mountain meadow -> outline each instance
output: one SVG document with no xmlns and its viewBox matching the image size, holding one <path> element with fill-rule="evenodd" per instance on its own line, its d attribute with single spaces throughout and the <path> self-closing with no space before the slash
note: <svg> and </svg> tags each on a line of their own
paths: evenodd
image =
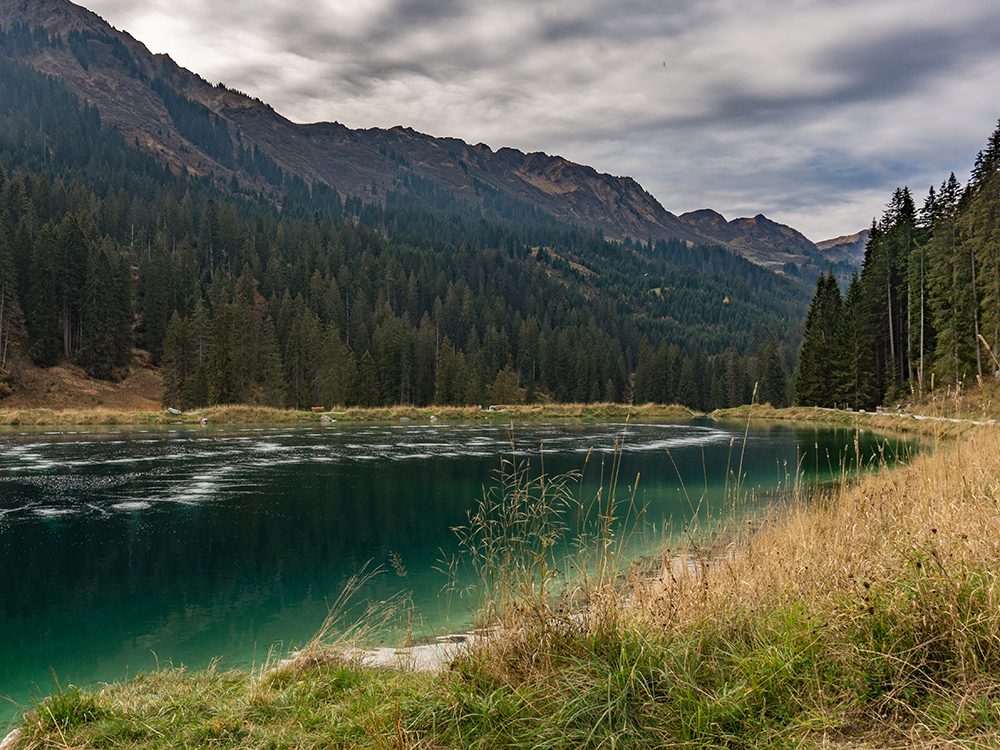
<svg viewBox="0 0 1000 750">
<path fill-rule="evenodd" d="M 688 529 L 682 544 L 631 563 L 619 554 L 629 478 L 613 475 L 599 497 L 607 523 L 578 547 L 573 585 L 556 586 L 548 555 L 560 532 L 546 504 L 561 478 L 527 476 L 514 466 L 503 476 L 500 505 L 469 516 L 465 564 L 480 572 L 476 626 L 433 672 L 366 664 L 363 650 L 391 630 L 409 647 L 406 600 L 375 604 L 363 625 L 341 632 L 333 618 L 307 647 L 244 671 L 166 667 L 111 685 L 62 687 L 28 707 L 3 748 L 291 747 L 506 748 L 1000 747 L 1000 531 L 997 527 L 1000 445 L 995 418 L 1000 357 L 1000 128 L 990 136 L 965 187 L 952 175 L 917 208 L 909 188 L 899 187 L 867 233 L 861 267 L 851 263 L 851 242 L 817 244 L 763 216 L 727 222 L 710 209 L 674 217 L 634 182 L 553 157 L 424 136 L 408 129 L 352 131 L 336 123 L 294 125 L 259 100 L 205 81 L 65 0 L 5 2 L 0 15 L 0 413 L 34 408 L 6 425 L 66 423 L 45 408 L 156 412 L 149 420 L 275 421 L 319 418 L 318 411 L 366 419 L 476 419 L 491 404 L 518 418 L 622 419 L 714 413 L 717 419 L 819 418 L 867 430 L 922 429 L 926 444 L 906 466 L 873 465 L 828 487 L 793 486 L 763 517 L 744 513 L 739 470 L 733 472 L 732 517 Z"/>
</svg>

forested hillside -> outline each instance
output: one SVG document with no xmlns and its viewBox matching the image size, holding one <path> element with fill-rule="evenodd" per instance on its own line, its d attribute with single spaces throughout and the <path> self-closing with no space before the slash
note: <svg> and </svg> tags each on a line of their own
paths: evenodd
<svg viewBox="0 0 1000 750">
<path fill-rule="evenodd" d="M 861 273 L 852 279 L 844 295 L 831 275 L 821 276 L 807 318 L 796 387 L 797 401 L 805 406 L 843 404 L 866 409 L 927 392 L 933 384 L 958 389 L 998 374 L 1000 350 L 1000 125 L 977 157 L 969 183 L 963 188 L 953 174 L 936 190 L 932 187 L 919 210 L 908 188 L 896 189 L 881 219 L 872 225 Z"/>
<path fill-rule="evenodd" d="M 257 182 L 174 171 L 124 138 L 55 80 L 0 56 L 0 364 L 4 389 L 17 388 L 18 372 L 28 361 L 45 367 L 68 357 L 94 377 L 116 379 L 128 368 L 134 346 L 147 350 L 164 375 L 164 405 L 185 409 L 215 403 L 253 402 L 279 406 L 508 403 L 521 399 L 678 401 L 699 409 L 736 405 L 749 397 L 754 379 L 769 378 L 775 403 L 786 399 L 809 292 L 798 281 L 773 274 L 719 248 L 689 248 L 682 241 L 608 242 L 599 234 L 547 221 L 518 205 L 498 205 L 490 220 L 464 212 L 410 208 L 405 202 L 369 203 L 283 172 L 258 149 L 223 137 L 221 124 L 181 101 L 168 101 L 194 137 L 232 148 L 232 160 Z M 0 50 L 47 34 L 20 28 L 0 39 Z M 87 48 L 81 41 L 46 37 L 43 44 Z"/>
</svg>

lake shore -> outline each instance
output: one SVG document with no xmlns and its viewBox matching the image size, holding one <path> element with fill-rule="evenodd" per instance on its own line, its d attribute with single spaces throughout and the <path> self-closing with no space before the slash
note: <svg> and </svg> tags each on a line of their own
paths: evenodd
<svg viewBox="0 0 1000 750">
<path fill-rule="evenodd" d="M 1000 476 L 1000 430 L 972 426 L 903 466 L 871 473 L 795 503 L 762 527 L 737 522 L 727 529 L 737 554 L 709 553 L 696 544 L 686 552 L 700 560 L 696 575 L 633 575 L 612 566 L 581 584 L 584 599 L 547 601 L 526 587 L 513 607 L 494 611 L 504 627 L 455 659 L 440 675 L 370 668 L 346 657 L 342 644 L 318 640 L 305 658 L 254 672 L 163 670 L 94 691 L 65 689 L 28 714 L 14 747 L 171 747 L 339 746 L 448 747 L 627 746 L 865 748 L 1000 747 L 1000 517 L 995 513 Z"/>
<path fill-rule="evenodd" d="M 541 404 L 494 407 L 415 407 L 399 406 L 372 408 L 357 407 L 310 411 L 300 411 L 248 405 L 217 406 L 180 413 L 168 411 L 119 411 L 87 408 L 57 409 L 35 408 L 0 411 L 0 427 L 20 427 L 224 425 L 371 423 L 407 422 L 420 423 L 496 423 L 632 421 L 684 421 L 696 418 L 707 418 L 720 421 L 774 420 L 809 423 L 813 422 L 892 433 L 908 433 L 936 437 L 954 436 L 981 425 L 993 424 L 994 420 L 978 415 L 967 419 L 961 415 L 896 411 L 861 412 L 813 407 L 774 408 L 769 405 L 749 405 L 705 414 L 677 405 L 650 404 L 632 405 L 598 403 L 594 404 Z"/>
<path fill-rule="evenodd" d="M 650 404 L 638 406 L 600 404 L 569 404 L 517 405 L 497 407 L 419 407 L 399 406 L 368 408 L 358 407 L 303 411 L 247 405 L 225 405 L 184 412 L 117 411 L 104 409 L 58 409 L 35 408 L 0 411 L 0 426 L 37 426 L 104 425 L 109 426 L 190 424 L 288 424 L 350 422 L 493 422 L 497 423 L 566 420 L 598 421 L 631 419 L 682 420 L 700 416 L 695 412 L 682 406 Z"/>
</svg>

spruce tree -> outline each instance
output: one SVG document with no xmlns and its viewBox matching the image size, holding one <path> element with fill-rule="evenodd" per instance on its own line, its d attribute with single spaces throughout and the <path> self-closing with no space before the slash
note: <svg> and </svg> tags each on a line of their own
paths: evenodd
<svg viewBox="0 0 1000 750">
<path fill-rule="evenodd" d="M 873 376 L 874 366 L 874 351 L 865 332 L 867 317 L 860 277 L 855 271 L 843 300 L 837 328 L 835 348 L 840 354 L 832 363 L 834 388 L 833 399 L 836 404 L 855 409 L 871 410 L 881 402 L 881 393 Z"/>
<path fill-rule="evenodd" d="M 58 363 L 62 355 L 62 342 L 59 313 L 59 299 L 57 293 L 57 251 L 58 239 L 55 228 L 51 225 L 45 225 L 33 243 L 34 249 L 29 270 L 29 292 L 26 298 L 25 308 L 27 329 L 29 336 L 29 355 L 34 363 L 42 367 L 50 367 Z"/>
<path fill-rule="evenodd" d="M 296 409 L 310 408 L 318 398 L 318 359 L 320 343 L 320 325 L 315 313 L 307 308 L 301 295 L 295 298 L 293 319 L 284 350 L 283 362 L 285 367 L 287 390 L 287 404 Z"/>
<path fill-rule="evenodd" d="M 235 315 L 233 306 L 230 302 L 224 285 L 216 281 L 213 297 L 210 346 L 208 357 L 208 380 L 209 400 L 210 404 L 233 404 L 240 403 L 242 399 L 239 390 L 239 376 L 236 370 L 236 354 Z"/>
<path fill-rule="evenodd" d="M 927 248 L 928 276 L 929 285 L 928 300 L 935 337 L 933 357 L 934 372 L 939 383 L 955 384 L 979 372 L 978 312 L 975 301 L 976 297 L 973 285 L 975 262 L 972 245 L 964 236 L 961 218 L 962 189 L 953 172 L 942 185 L 928 209 L 931 233 Z"/>
<path fill-rule="evenodd" d="M 113 377 L 120 355 L 115 346 L 115 327 L 120 319 L 115 310 L 117 300 L 115 278 L 108 253 L 102 250 L 91 253 L 87 261 L 86 280 L 80 305 L 80 337 L 77 361 L 91 377 L 107 380 Z"/>
<path fill-rule="evenodd" d="M 16 269 L 6 234 L 0 226 L 0 378 L 9 373 L 9 362 L 14 349 L 25 336 L 24 325 L 19 302 Z"/>
<path fill-rule="evenodd" d="M 779 357 L 775 340 L 773 333 L 762 347 L 758 355 L 758 389 L 757 393 L 759 402 L 771 405 L 776 408 L 787 406 L 787 392 L 788 384 L 787 375 Z"/>
<path fill-rule="evenodd" d="M 800 406 L 833 406 L 835 392 L 833 375 L 842 354 L 838 347 L 837 330 L 841 315 L 841 296 L 835 276 L 831 273 L 819 275 L 816 292 L 807 314 L 799 359 L 799 367 L 795 383 L 796 401 Z"/>
<path fill-rule="evenodd" d="M 640 347 L 638 364 L 635 371 L 633 388 L 634 402 L 638 405 L 657 401 L 655 384 L 656 374 L 656 357 L 648 339 L 644 335 Z"/>
<path fill-rule="evenodd" d="M 375 407 L 380 405 L 380 388 L 378 369 L 369 350 L 366 350 L 361 359 L 358 370 L 358 402 L 361 407 Z"/>
<path fill-rule="evenodd" d="M 280 407 L 283 402 L 283 377 L 281 357 L 273 320 L 269 314 L 262 323 L 260 352 L 258 365 L 259 371 L 258 379 L 262 403 L 267 406 L 274 407 Z"/>
<path fill-rule="evenodd" d="M 963 216 L 963 224 L 972 248 L 976 278 L 973 286 L 978 295 L 978 307 L 981 312 L 981 328 L 977 333 L 983 336 L 994 355 L 1000 354 L 1000 124 L 989 139 L 987 148 L 978 155 L 969 186 L 969 202 Z M 1000 367 L 995 360 L 991 358 L 993 374 L 997 374 Z"/>
<path fill-rule="evenodd" d="M 210 360 L 212 349 L 212 322 L 210 313 L 203 299 L 199 297 L 194 304 L 194 310 L 189 325 L 189 337 L 192 353 L 192 375 L 185 384 L 185 394 L 184 401 L 188 408 L 201 407 L 211 405 L 209 380 Z"/>
<path fill-rule="evenodd" d="M 191 391 L 190 384 L 194 359 L 191 344 L 189 326 L 175 310 L 169 322 L 165 333 L 160 371 L 162 379 L 162 405 L 183 411 L 194 405 L 187 400 Z"/>
</svg>

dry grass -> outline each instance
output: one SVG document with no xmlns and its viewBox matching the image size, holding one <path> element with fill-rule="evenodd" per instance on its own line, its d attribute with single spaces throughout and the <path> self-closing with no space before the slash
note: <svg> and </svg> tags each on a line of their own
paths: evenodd
<svg viewBox="0 0 1000 750">
<path fill-rule="evenodd" d="M 11 426 L 59 426 L 82 425 L 123 425 L 166 424 L 176 418 L 160 413 L 121 412 L 104 409 L 75 410 L 25 409 L 0 413 L 0 425 Z"/>
<path fill-rule="evenodd" d="M 613 577 L 594 578 L 581 597 L 585 605 L 568 616 L 558 600 L 531 599 L 520 620 L 510 618 L 463 664 L 462 677 L 478 690 L 528 692 L 531 702 L 558 717 L 566 704 L 600 717 L 602 709 L 621 712 L 614 723 L 597 732 L 604 742 L 622 745 L 629 722 L 645 734 L 649 746 L 685 744 L 696 746 L 819 746 L 832 741 L 843 746 L 997 746 L 1000 713 L 1000 431 L 982 427 L 920 456 L 908 466 L 867 475 L 819 495 L 797 500 L 766 522 L 738 518 L 722 535 L 731 545 L 706 548 L 694 543 L 685 550 L 663 553 L 658 566 L 644 565 Z M 514 722 L 518 733 L 540 718 L 533 713 Z M 627 707 L 608 699 L 622 691 L 633 694 Z M 582 705 L 586 694 L 595 705 Z"/>
<path fill-rule="evenodd" d="M 846 600 L 868 601 L 874 591 L 888 591 L 915 577 L 929 580 L 943 592 L 951 583 L 970 580 L 976 571 L 983 573 L 983 593 L 989 601 L 1000 603 L 992 570 L 1000 571 L 1000 515 L 997 504 L 1000 493 L 1000 431 L 981 428 L 957 440 L 916 456 L 908 466 L 880 471 L 790 506 L 774 524 L 743 523 L 731 552 L 695 576 L 673 576 L 636 587 L 645 604 L 634 615 L 672 627 L 711 616 L 714 620 L 771 612 L 792 599 L 815 613 L 840 611 Z M 676 604 L 670 618 L 654 604 L 661 596 Z M 1000 636 L 1000 607 L 985 610 L 997 618 L 989 632 Z"/>
<path fill-rule="evenodd" d="M 29 408 L 0 410 L 0 425 L 17 426 L 81 425 L 137 425 L 183 423 L 196 424 L 204 420 L 209 424 L 283 424 L 321 421 L 324 417 L 336 422 L 388 422 L 409 421 L 480 422 L 487 421 L 506 423 L 511 421 L 631 419 L 685 419 L 695 415 L 691 411 L 681 407 L 650 404 L 638 407 L 610 404 L 550 404 L 533 406 L 515 405 L 502 410 L 491 411 L 477 407 L 425 407 L 397 406 L 372 408 L 354 407 L 335 407 L 327 412 L 300 411 L 252 405 L 218 405 L 177 415 L 163 411 L 115 410 L 108 408 Z"/>
<path fill-rule="evenodd" d="M 744 423 L 749 419 L 826 423 L 871 430 L 883 433 L 908 433 L 925 435 L 937 439 L 957 436 L 974 429 L 984 421 L 981 414 L 976 413 L 960 416 L 958 411 L 923 407 L 908 411 L 860 412 L 810 407 L 773 408 L 770 404 L 760 405 L 756 405 L 717 410 L 708 415 L 717 420 Z"/>
</svg>

